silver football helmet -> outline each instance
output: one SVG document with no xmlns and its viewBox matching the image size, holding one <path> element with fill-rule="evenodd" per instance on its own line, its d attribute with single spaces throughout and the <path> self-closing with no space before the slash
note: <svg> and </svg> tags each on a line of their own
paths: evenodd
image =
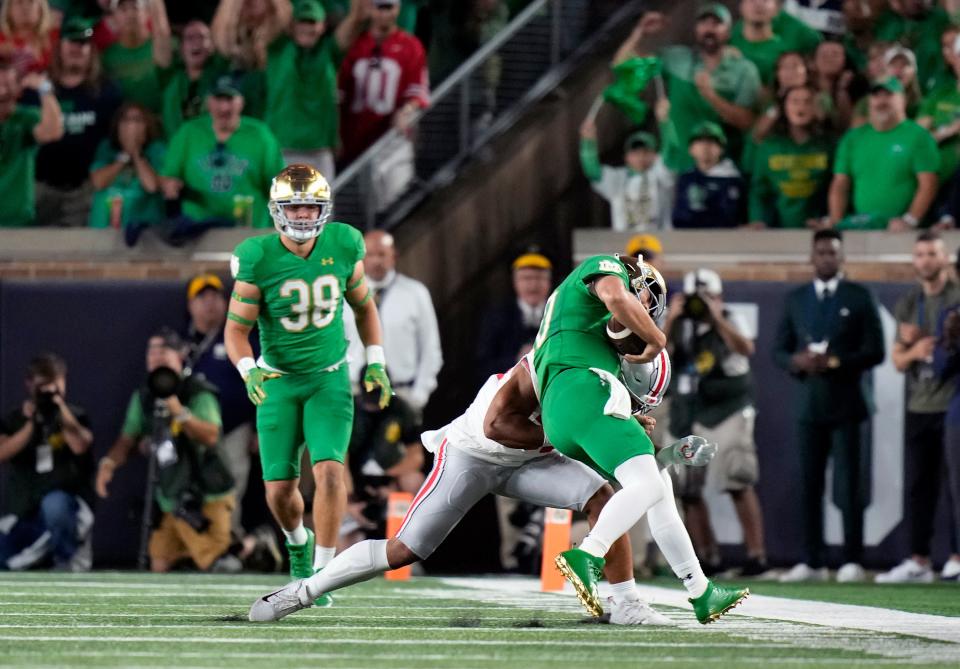
<svg viewBox="0 0 960 669">
<path fill-rule="evenodd" d="M 671 365 L 669 355 L 663 349 L 652 362 L 640 364 L 631 363 L 621 358 L 621 375 L 633 401 L 633 413 L 644 415 L 661 404 L 671 378 Z"/>
</svg>

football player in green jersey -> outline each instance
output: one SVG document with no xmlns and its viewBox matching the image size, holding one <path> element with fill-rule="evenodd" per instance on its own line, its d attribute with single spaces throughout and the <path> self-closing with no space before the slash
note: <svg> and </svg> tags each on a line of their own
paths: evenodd
<svg viewBox="0 0 960 669">
<path fill-rule="evenodd" d="M 353 403 L 346 354 L 347 346 L 342 317 L 344 297 L 354 311 L 360 336 L 366 346 L 367 372 L 363 381 L 368 391 L 379 386 L 381 407 L 388 405 L 392 392 L 386 372 L 378 312 L 365 278 L 362 261 L 365 251 L 361 233 L 349 225 L 328 221 L 332 212 L 331 188 L 320 172 L 307 165 L 290 165 L 273 178 L 268 205 L 278 233 L 248 238 L 237 246 L 230 263 L 235 282 L 224 338 L 228 354 L 244 379 L 250 399 L 257 407 L 257 431 L 268 505 L 286 535 L 291 578 L 307 578 L 333 558 L 339 527 L 347 504 L 343 467 L 353 422 Z M 304 501 L 299 491 L 300 462 L 304 444 L 309 452 L 316 486 L 313 511 L 315 534 L 303 526 Z M 255 362 L 248 336 L 255 323 L 259 328 L 262 356 Z M 331 605 L 326 594 L 317 605 Z"/>
<path fill-rule="evenodd" d="M 638 258 L 616 256 L 594 256 L 586 260 L 561 283 L 547 301 L 541 326 L 535 341 L 534 358 L 545 433 L 558 452 L 585 463 L 622 486 L 605 505 L 591 531 L 579 546 L 556 556 L 557 567 L 573 585 L 582 603 L 594 616 L 603 614 L 597 587 L 609 547 L 664 497 L 665 489 L 659 475 L 652 442 L 631 412 L 629 391 L 618 378 L 621 360 L 607 339 L 606 326 L 612 315 L 647 344 L 641 354 L 622 356 L 630 363 L 648 363 L 664 349 L 667 339 L 655 322 L 665 308 L 666 286 L 658 271 Z M 699 622 L 709 623 L 740 602 L 749 592 L 745 589 L 726 589 L 715 586 L 704 576 L 687 534 L 660 545 L 672 553 L 670 564 L 689 592 Z"/>
</svg>

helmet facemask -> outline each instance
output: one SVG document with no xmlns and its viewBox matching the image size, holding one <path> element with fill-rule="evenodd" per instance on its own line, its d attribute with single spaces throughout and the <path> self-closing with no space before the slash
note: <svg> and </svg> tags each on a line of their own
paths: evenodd
<svg viewBox="0 0 960 669">
<path fill-rule="evenodd" d="M 304 243 L 320 235 L 325 224 L 332 215 L 332 203 L 328 200 L 320 200 L 312 196 L 294 197 L 285 200 L 271 201 L 269 205 L 269 210 L 277 231 L 299 244 Z M 292 205 L 314 205 L 319 207 L 319 214 L 315 220 L 297 220 L 289 218 L 286 214 L 285 208 Z"/>
<path fill-rule="evenodd" d="M 656 269 L 639 258 L 617 255 L 618 259 L 624 264 L 628 272 L 628 280 L 632 290 L 639 300 L 644 304 L 644 292 L 648 302 L 644 305 L 648 313 L 654 321 L 659 321 L 666 308 L 666 285 L 661 275 Z"/>
</svg>

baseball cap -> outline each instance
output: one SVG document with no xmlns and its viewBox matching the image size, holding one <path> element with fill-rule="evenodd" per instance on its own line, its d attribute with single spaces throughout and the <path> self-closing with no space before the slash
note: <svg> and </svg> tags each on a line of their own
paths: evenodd
<svg viewBox="0 0 960 669">
<path fill-rule="evenodd" d="M 242 93 L 234 79 L 230 75 L 225 75 L 218 78 L 210 90 L 209 94 L 214 97 L 242 97 Z"/>
<path fill-rule="evenodd" d="M 156 338 L 161 340 L 161 345 L 167 348 L 180 352 L 184 351 L 184 340 L 174 329 L 164 326 L 149 336 L 152 339 Z"/>
<path fill-rule="evenodd" d="M 206 273 L 195 276 L 188 282 L 186 294 L 188 300 L 191 300 L 205 290 L 210 289 L 214 289 L 221 293 L 225 289 L 222 281 L 217 275 Z"/>
<path fill-rule="evenodd" d="M 704 268 L 700 268 L 685 275 L 683 281 L 683 292 L 687 295 L 692 295 L 696 293 L 701 289 L 711 295 L 722 295 L 722 282 L 718 273 L 713 270 Z"/>
<path fill-rule="evenodd" d="M 878 80 L 872 83 L 869 90 L 870 94 L 873 94 L 882 90 L 891 93 L 904 93 L 904 89 L 900 81 L 893 76 Z"/>
<path fill-rule="evenodd" d="M 913 51 L 899 44 L 896 44 L 885 50 L 883 59 L 885 65 L 889 66 L 892 60 L 898 57 L 902 57 L 906 58 L 912 67 L 916 68 L 917 63 L 915 55 Z"/>
<path fill-rule="evenodd" d="M 705 121 L 698 124 L 694 127 L 689 139 L 689 144 L 699 139 L 710 139 L 715 141 L 723 147 L 726 146 L 727 140 L 723 129 L 716 123 L 709 121 Z"/>
<path fill-rule="evenodd" d="M 643 256 L 644 261 L 648 261 L 652 260 L 663 253 L 663 249 L 661 241 L 655 235 L 649 234 L 639 234 L 630 238 L 627 243 L 625 249 L 626 255 L 637 257 Z"/>
<path fill-rule="evenodd" d="M 657 150 L 657 142 L 655 137 L 650 133 L 643 131 L 635 131 L 626 138 L 624 145 L 624 152 L 642 148 L 653 150 Z"/>
<path fill-rule="evenodd" d="M 83 42 L 91 40 L 93 36 L 93 28 L 89 22 L 81 18 L 77 17 L 68 19 L 64 22 L 61 31 L 61 38 L 69 41 L 78 42 Z"/>
<path fill-rule="evenodd" d="M 326 13 L 324 8 L 321 3 L 316 0 L 300 0 L 294 4 L 293 13 L 293 19 L 297 21 L 305 21 L 320 22 L 326 20 Z"/>
<path fill-rule="evenodd" d="M 698 21 L 707 16 L 712 16 L 716 18 L 722 23 L 728 26 L 732 25 L 732 16 L 728 8 L 724 5 L 718 2 L 709 2 L 701 5 L 698 10 L 696 16 L 696 20 Z"/>
<path fill-rule="evenodd" d="M 552 263 L 546 256 L 537 252 L 527 252 L 517 257 L 512 264 L 512 269 L 530 268 L 548 270 L 552 270 Z"/>
</svg>

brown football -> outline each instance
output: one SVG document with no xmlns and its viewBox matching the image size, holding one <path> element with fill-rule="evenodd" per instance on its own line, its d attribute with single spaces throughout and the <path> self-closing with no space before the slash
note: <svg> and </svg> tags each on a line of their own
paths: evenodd
<svg viewBox="0 0 960 669">
<path fill-rule="evenodd" d="M 638 355 L 643 352 L 646 347 L 646 342 L 613 317 L 611 317 L 606 326 L 606 334 L 611 344 L 617 351 L 621 355 Z"/>
</svg>

